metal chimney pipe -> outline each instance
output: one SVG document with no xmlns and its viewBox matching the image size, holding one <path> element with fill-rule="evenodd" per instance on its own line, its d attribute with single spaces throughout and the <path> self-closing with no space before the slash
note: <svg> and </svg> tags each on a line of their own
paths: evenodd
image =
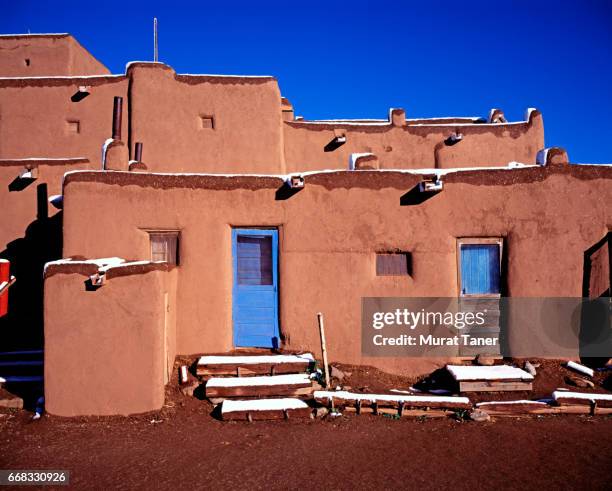
<svg viewBox="0 0 612 491">
<path fill-rule="evenodd" d="M 114 97 L 113 113 L 113 117 L 112 138 L 116 140 L 121 140 L 121 134 L 122 112 L 122 108 L 123 98 L 118 96 Z"/>
<path fill-rule="evenodd" d="M 140 162 L 142 161 L 142 157 L 143 143 L 141 142 L 136 142 L 135 145 L 135 161 Z"/>
</svg>

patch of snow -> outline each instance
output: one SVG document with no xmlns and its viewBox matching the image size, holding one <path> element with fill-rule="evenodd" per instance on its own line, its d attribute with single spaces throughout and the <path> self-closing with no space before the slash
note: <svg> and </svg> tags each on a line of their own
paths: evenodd
<svg viewBox="0 0 612 491">
<path fill-rule="evenodd" d="M 510 401 L 490 401 L 478 403 L 475 405 L 478 407 L 490 405 L 502 405 L 525 404 L 547 405 L 546 403 L 541 401 L 525 400 L 514 400 Z"/>
<path fill-rule="evenodd" d="M 18 33 L 14 34 L 0 34 L 0 37 L 34 37 L 55 36 L 68 36 L 71 34 L 69 33 Z"/>
<path fill-rule="evenodd" d="M 316 398 L 327 399 L 331 398 L 356 401 L 369 401 L 373 402 L 378 401 L 401 402 L 434 402 L 457 403 L 462 403 L 469 404 L 470 400 L 466 397 L 444 396 L 407 395 L 375 394 L 369 394 L 353 393 L 346 391 L 315 391 L 313 395 Z"/>
<path fill-rule="evenodd" d="M 591 401 L 612 401 L 612 394 L 583 393 L 577 392 L 567 392 L 555 391 L 552 395 L 553 399 L 556 401 L 560 399 L 579 399 Z"/>
<path fill-rule="evenodd" d="M 590 376 L 588 377 L 593 377 L 594 375 L 594 370 L 578 363 L 571 361 L 566 362 L 566 367 L 572 369 L 581 373 Z"/>
<path fill-rule="evenodd" d="M 362 157 L 373 156 L 375 154 L 368 152 L 364 153 L 351 153 L 349 157 L 349 170 L 355 170 L 355 165 L 358 159 Z"/>
<path fill-rule="evenodd" d="M 121 268 L 141 265 L 157 264 L 161 264 L 165 261 L 152 261 L 146 260 L 126 262 L 123 259 L 122 262 L 117 264 L 110 263 L 99 268 L 99 274 L 103 274 L 107 272 L 111 269 L 119 269 Z"/>
<path fill-rule="evenodd" d="M 531 374 L 519 368 L 508 365 L 480 366 L 447 365 L 447 369 L 451 374 L 455 380 L 459 381 L 480 380 L 505 380 L 509 379 L 513 380 L 517 379 L 522 380 L 533 380 L 534 378 Z"/>
<path fill-rule="evenodd" d="M 231 387 L 254 386 L 288 385 L 310 385 L 311 382 L 308 374 L 291 374 L 287 375 L 262 376 L 246 377 L 211 378 L 207 382 L 205 387 Z"/>
<path fill-rule="evenodd" d="M 108 148 L 115 140 L 113 138 L 109 138 L 105 140 L 105 141 L 102 148 L 102 170 L 106 170 L 106 156 Z"/>
<path fill-rule="evenodd" d="M 48 267 L 54 265 L 79 264 L 94 264 L 100 267 L 104 267 L 110 265 L 116 266 L 120 264 L 125 262 L 125 260 L 121 258 L 115 257 L 110 257 L 108 258 L 103 258 L 84 260 L 72 260 L 71 258 L 63 259 L 47 262 L 44 267 L 44 272 L 46 273 Z"/>
<path fill-rule="evenodd" d="M 259 411 L 282 410 L 301 409 L 308 408 L 308 406 L 303 400 L 292 398 L 281 398 L 277 399 L 240 400 L 231 400 L 227 399 L 223 401 L 220 412 L 225 413 L 245 411 Z"/>
<path fill-rule="evenodd" d="M 528 121 L 530 120 L 531 114 L 535 111 L 537 111 L 537 108 L 530 107 L 526 109 L 525 116 L 525 120 Z"/>
<path fill-rule="evenodd" d="M 273 364 L 314 362 L 313 354 L 307 353 L 304 354 L 294 355 L 265 355 L 243 356 L 203 356 L 199 358 L 198 365 L 212 365 L 235 364 L 241 364 L 245 365 L 250 364 Z"/>
</svg>

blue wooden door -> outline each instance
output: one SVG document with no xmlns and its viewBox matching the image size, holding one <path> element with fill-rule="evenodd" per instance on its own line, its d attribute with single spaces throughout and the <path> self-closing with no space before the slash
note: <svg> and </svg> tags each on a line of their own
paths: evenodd
<svg viewBox="0 0 612 491">
<path fill-rule="evenodd" d="M 461 267 L 461 295 L 467 295 L 500 294 L 500 247 L 496 244 L 462 244 L 460 249 L 461 253 L 460 261 Z"/>
<path fill-rule="evenodd" d="M 233 268 L 233 326 L 234 346 L 239 347 L 252 347 L 275 348 L 279 346 L 278 307 L 278 231 L 258 229 L 233 229 L 232 234 Z"/>
</svg>

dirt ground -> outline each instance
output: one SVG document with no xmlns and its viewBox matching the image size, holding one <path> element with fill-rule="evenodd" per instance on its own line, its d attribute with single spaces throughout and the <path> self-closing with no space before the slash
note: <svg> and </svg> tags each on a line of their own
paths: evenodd
<svg viewBox="0 0 612 491">
<path fill-rule="evenodd" d="M 204 489 L 223 487 L 230 489 L 363 489 L 367 488 L 472 489 L 490 488 L 509 489 L 609 489 L 612 470 L 612 416 L 576 416 L 566 415 L 514 418 L 499 418 L 483 423 L 444 419 L 394 419 L 382 416 L 351 414 L 332 419 L 243 423 L 218 421 L 210 416 L 212 405 L 181 394 L 177 387 L 168 387 L 166 406 L 158 412 L 128 417 L 104 417 L 62 418 L 45 415 L 39 421 L 31 421 L 32 412 L 4 409 L 0 414 L 0 469 L 63 469 L 71 471 L 71 487 L 82 489 L 171 489 L 182 487 Z M 368 367 L 344 367 L 351 375 L 343 382 L 356 390 L 371 392 L 393 388 L 404 389 L 416 381 L 382 373 Z M 568 386 L 562 382 L 568 372 L 555 362 L 543 362 L 532 397 L 549 394 L 551 389 Z M 478 395 L 477 400 L 508 398 L 506 394 Z M 512 398 L 522 397 L 527 394 L 513 393 Z"/>
</svg>

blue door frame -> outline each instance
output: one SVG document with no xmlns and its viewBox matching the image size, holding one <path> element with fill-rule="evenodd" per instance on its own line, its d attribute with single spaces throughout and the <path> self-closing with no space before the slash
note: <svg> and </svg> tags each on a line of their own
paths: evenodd
<svg viewBox="0 0 612 491">
<path fill-rule="evenodd" d="M 235 228 L 232 233 L 233 289 L 232 311 L 234 347 L 248 347 L 279 348 L 278 301 L 278 229 L 257 229 Z"/>
</svg>

